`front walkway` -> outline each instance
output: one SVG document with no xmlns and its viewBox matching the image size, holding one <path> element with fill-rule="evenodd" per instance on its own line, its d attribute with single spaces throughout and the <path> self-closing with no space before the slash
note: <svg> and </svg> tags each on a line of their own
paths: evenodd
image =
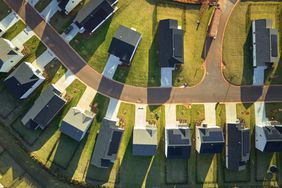
<svg viewBox="0 0 282 188">
<path fill-rule="evenodd" d="M 135 107 L 135 123 L 134 128 L 139 128 L 146 127 L 147 123 L 146 118 L 147 105 L 141 104 L 136 104 Z"/>
<path fill-rule="evenodd" d="M 3 19 L 0 22 L 0 30 L 3 30 L 1 31 L 0 32 L 0 37 L 10 28 L 16 23 L 19 21 L 19 18 L 17 14 L 13 11 Z"/>
<path fill-rule="evenodd" d="M 168 128 L 177 127 L 177 123 L 178 125 L 176 118 L 176 104 L 166 104 L 165 107 L 165 126 Z"/>
<path fill-rule="evenodd" d="M 32 64 L 39 68 L 39 69 L 43 71 L 45 66 L 55 58 L 55 55 L 48 49 L 43 53 L 36 59 L 32 62 Z"/>
<path fill-rule="evenodd" d="M 121 101 L 113 98 L 110 98 L 110 101 L 108 107 L 107 112 L 105 117 L 112 120 L 116 120 L 116 121 L 118 120 L 117 116 L 119 109 Z"/>
<path fill-rule="evenodd" d="M 112 79 L 119 64 L 120 66 L 121 62 L 120 63 L 119 58 L 113 55 L 110 55 L 107 63 L 102 73 L 102 75 L 103 75 L 108 78 L 111 79 Z"/>
<path fill-rule="evenodd" d="M 209 127 L 209 125 L 214 126 L 216 126 L 216 111 L 215 106 L 216 108 L 216 103 L 206 103 L 204 104 L 205 110 L 205 118 L 204 123 L 206 123 Z"/>
<path fill-rule="evenodd" d="M 31 29 L 28 27 L 27 27 L 22 31 L 14 38 L 13 38 L 11 42 L 17 47 L 21 50 L 24 48 L 23 44 L 29 40 L 29 39 L 35 35 L 35 34 L 32 29 Z"/>
<path fill-rule="evenodd" d="M 77 105 L 78 108 L 85 110 L 91 110 L 91 106 L 90 106 L 97 92 L 97 91 L 88 86 L 87 87 L 80 99 Z"/>
<path fill-rule="evenodd" d="M 43 20 L 44 18 L 46 22 L 49 22 L 50 20 L 55 14 L 59 9 L 57 0 L 52 0 L 48 6 L 40 13 L 43 18 Z"/>
<path fill-rule="evenodd" d="M 65 91 L 68 86 L 76 79 L 76 76 L 73 74 L 72 73 L 69 69 L 55 84 L 55 86 L 59 88 L 61 91 Z"/>
<path fill-rule="evenodd" d="M 235 123 L 237 120 L 237 114 L 236 107 L 236 103 L 227 103 L 225 104 L 226 116 L 226 123 Z"/>
</svg>

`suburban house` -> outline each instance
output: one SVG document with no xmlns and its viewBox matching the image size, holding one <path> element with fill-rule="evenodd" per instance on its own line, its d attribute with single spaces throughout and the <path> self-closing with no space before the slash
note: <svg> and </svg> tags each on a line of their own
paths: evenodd
<svg viewBox="0 0 282 188">
<path fill-rule="evenodd" d="M 67 15 L 77 6 L 83 1 L 81 0 L 61 0 L 58 5 L 60 10 L 63 12 Z"/>
<path fill-rule="evenodd" d="M 191 142 L 190 129 L 187 127 L 166 127 L 165 130 L 165 154 L 168 159 L 179 159 L 179 158 L 183 159 L 187 159 L 190 157 L 191 147 Z"/>
<path fill-rule="evenodd" d="M 223 151 L 224 145 L 224 138 L 223 131 L 220 127 L 216 126 L 208 126 L 205 124 L 200 125 L 202 126 L 197 126 L 196 129 L 196 149 L 200 154 L 205 153 L 220 153 Z"/>
<path fill-rule="evenodd" d="M 142 156 L 152 156 L 156 154 L 157 148 L 157 130 L 156 125 L 147 125 L 143 127 L 139 127 L 135 126 L 133 132 L 133 155 Z"/>
<path fill-rule="evenodd" d="M 22 62 L 4 81 L 4 83 L 8 90 L 18 99 L 24 99 L 28 97 L 31 93 L 43 83 L 45 79 L 40 70 L 34 67 L 31 63 L 26 62 Z"/>
<path fill-rule="evenodd" d="M 72 107 L 68 112 L 64 118 L 61 124 L 60 131 L 64 134 L 79 142 L 80 141 L 83 139 L 86 133 L 91 125 L 94 118 L 95 114 L 88 110 L 82 110 L 76 107 Z"/>
<path fill-rule="evenodd" d="M 10 71 L 24 56 L 12 43 L 12 42 L 6 39 L 2 38 L 0 38 L 0 72 L 4 72 L 6 73 Z"/>
<path fill-rule="evenodd" d="M 263 152 L 282 152 L 282 126 L 280 122 L 274 121 L 268 121 L 265 126 L 256 126 L 255 129 L 255 135 L 256 143 L 255 141 L 256 147 L 257 149 Z"/>
<path fill-rule="evenodd" d="M 98 137 L 95 143 L 95 146 L 91 161 L 91 164 L 97 167 L 102 168 L 107 168 L 114 164 L 114 163 L 116 159 L 120 144 L 123 135 L 124 129 L 119 127 L 117 124 L 117 122 L 109 119 L 104 118 L 102 122 L 102 125 L 99 132 Z"/>
<path fill-rule="evenodd" d="M 178 27 L 178 20 L 166 19 L 164 20 L 160 20 L 158 27 L 157 39 L 158 43 L 158 55 L 159 63 L 161 67 L 161 85 L 165 87 L 167 86 L 171 86 L 172 84 L 172 71 L 178 66 L 182 65 L 184 62 L 184 31 Z"/>
<path fill-rule="evenodd" d="M 137 48 L 139 43 L 141 40 L 141 34 L 137 32 L 133 29 L 131 29 L 121 25 L 116 32 L 112 40 L 108 51 L 110 54 L 115 56 L 119 58 L 119 61 L 128 66 L 130 65 Z"/>
<path fill-rule="evenodd" d="M 238 120 L 237 122 L 231 123 L 227 123 L 226 126 L 226 168 L 230 170 L 236 171 L 240 171 L 245 169 L 250 157 L 250 129 L 248 128 L 244 128 L 244 127 Z"/>
<path fill-rule="evenodd" d="M 30 109 L 21 120 L 24 126 L 25 126 L 31 129 L 35 130 L 39 128 L 43 130 L 44 129 L 48 126 L 48 125 L 64 106 L 67 102 L 63 97 L 63 93 L 54 85 L 52 84 L 36 99 L 33 105 Z"/>
<path fill-rule="evenodd" d="M 74 20 L 74 23 L 79 27 L 81 31 L 90 34 L 94 33 L 104 22 L 112 16 L 117 9 L 116 7 L 115 9 L 115 4 L 119 1 L 117 0 L 90 0 L 86 5 L 82 7 L 76 16 Z"/>
<path fill-rule="evenodd" d="M 272 21 L 268 19 L 259 19 L 261 20 L 256 20 L 252 21 L 252 33 L 253 55 L 253 67 L 264 67 L 266 68 L 274 63 L 278 61 L 278 30 L 272 28 Z"/>
</svg>

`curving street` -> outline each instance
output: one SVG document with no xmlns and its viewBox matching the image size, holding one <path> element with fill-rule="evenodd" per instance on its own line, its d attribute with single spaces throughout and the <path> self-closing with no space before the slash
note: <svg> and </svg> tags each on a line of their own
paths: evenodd
<svg viewBox="0 0 282 188">
<path fill-rule="evenodd" d="M 252 102 L 256 101 L 275 102 L 282 102 L 282 85 L 260 86 L 234 86 L 228 83 L 223 77 L 221 69 L 222 55 L 222 48 L 224 32 L 229 18 L 235 5 L 235 0 L 223 0 L 221 5 L 223 11 L 218 32 L 218 37 L 212 41 L 206 58 L 206 74 L 204 80 L 197 86 L 190 88 L 167 88 L 151 87 L 147 88 L 131 86 L 108 79 L 96 71 L 87 64 L 69 44 L 64 41 L 60 35 L 56 32 L 54 28 L 45 22 L 43 18 L 39 15 L 37 11 L 24 0 L 4 0 L 26 23 L 38 35 L 48 48 L 50 48 L 65 66 L 70 70 L 82 81 L 104 95 L 123 100 L 123 101 L 137 103 L 159 104 L 168 103 L 193 103 L 216 102 Z"/>
</svg>

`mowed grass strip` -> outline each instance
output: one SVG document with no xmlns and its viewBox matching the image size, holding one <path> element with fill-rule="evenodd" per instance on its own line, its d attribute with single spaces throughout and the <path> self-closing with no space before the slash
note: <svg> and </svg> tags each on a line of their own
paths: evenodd
<svg viewBox="0 0 282 188">
<path fill-rule="evenodd" d="M 26 26 L 24 22 L 20 20 L 18 22 L 14 24 L 11 28 L 8 29 L 2 37 L 8 39 L 8 40 L 12 40 L 15 37 L 22 31 L 23 31 Z"/>
<path fill-rule="evenodd" d="M 238 85 L 252 84 L 253 74 L 252 57 L 252 53 L 251 46 L 252 48 L 251 27 L 251 21 L 255 19 L 271 19 L 273 23 L 273 27 L 281 31 L 282 26 L 280 17 L 281 13 L 282 3 L 276 2 L 257 2 L 255 3 L 246 1 L 248 2 L 240 2 L 235 8 L 231 16 L 228 24 L 226 28 L 223 47 L 223 62 L 225 66 L 223 72 L 226 79 L 233 84 Z M 265 76 L 267 85 L 270 82 L 269 77 L 274 78 L 274 83 L 281 83 L 281 76 L 274 72 L 281 71 L 281 70 L 277 68 L 278 62 L 272 69 L 272 71 L 266 72 Z M 280 31 L 278 35 L 281 36 Z M 278 44 L 282 44 L 279 41 Z M 280 51 L 278 48 L 278 52 Z"/>
<path fill-rule="evenodd" d="M 36 59 L 47 49 L 45 45 L 35 36 L 32 36 L 28 41 L 23 44 L 24 48 L 22 52 L 25 56 L 24 61 L 31 62 L 31 63 Z"/>
</svg>

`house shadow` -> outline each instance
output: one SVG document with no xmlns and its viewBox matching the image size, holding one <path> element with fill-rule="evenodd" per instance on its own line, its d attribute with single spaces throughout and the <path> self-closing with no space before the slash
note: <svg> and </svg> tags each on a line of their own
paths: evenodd
<svg viewBox="0 0 282 188">
<path fill-rule="evenodd" d="M 211 167 L 213 159 L 217 156 L 214 154 L 198 154 L 197 152 L 196 157 L 196 169 L 197 167 L 196 179 L 197 183 L 201 184 L 210 183 L 216 183 L 214 182 L 209 182 L 207 179 L 207 177 L 211 174 L 209 174 Z M 215 171 L 213 175 L 217 176 L 216 175 L 217 171 Z M 216 179 L 215 181 L 217 181 Z"/>
<path fill-rule="evenodd" d="M 201 56 L 204 60 L 206 58 L 209 52 L 209 50 L 213 41 L 213 39 L 212 38 L 207 36 L 204 44 Z"/>
<path fill-rule="evenodd" d="M 243 46 L 243 73 L 241 83 L 241 85 L 252 84 L 254 68 L 253 67 L 252 50 L 252 31 L 251 27 L 247 28 L 246 27 L 248 34 L 246 40 Z"/>
</svg>

